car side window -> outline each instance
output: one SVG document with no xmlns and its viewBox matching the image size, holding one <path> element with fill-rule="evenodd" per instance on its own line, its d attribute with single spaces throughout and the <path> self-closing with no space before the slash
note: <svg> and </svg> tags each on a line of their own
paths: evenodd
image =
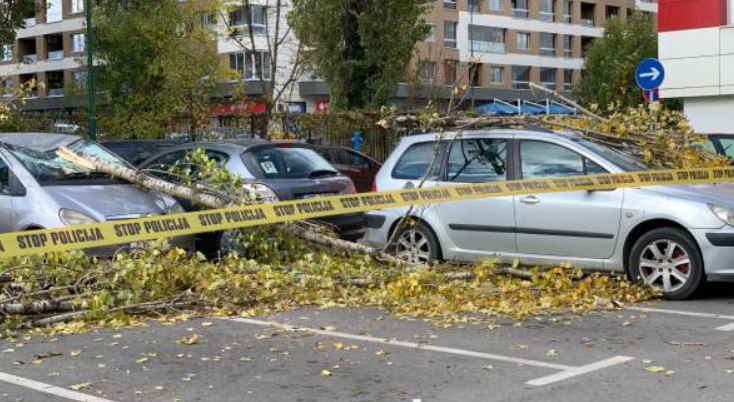
<svg viewBox="0 0 734 402">
<path fill-rule="evenodd" d="M 229 158 L 227 154 L 220 152 L 206 149 L 206 154 L 209 159 L 214 160 L 219 168 L 223 168 L 226 164 L 227 163 Z"/>
<path fill-rule="evenodd" d="M 396 164 L 392 172 L 392 177 L 396 179 L 413 180 L 417 180 L 422 179 L 425 175 L 433 163 L 433 168 L 431 172 L 428 176 L 429 178 L 438 176 L 440 165 L 440 161 L 433 162 L 437 157 L 439 142 L 426 142 L 413 144 L 405 151 Z"/>
<path fill-rule="evenodd" d="M 730 138 L 719 138 L 718 140 L 724 155 L 730 158 L 734 158 L 734 139 Z"/>
<path fill-rule="evenodd" d="M 11 195 L 10 182 L 10 168 L 4 160 L 0 159 L 0 195 Z"/>
<path fill-rule="evenodd" d="M 567 176 L 602 173 L 606 173 L 606 170 L 594 162 L 571 150 L 559 145 L 540 141 L 521 141 L 520 146 L 521 169 L 522 177 L 525 179 L 561 176 Z"/>
<path fill-rule="evenodd" d="M 160 156 L 143 167 L 150 174 L 160 179 L 175 182 L 179 181 L 177 178 L 167 172 L 170 168 L 184 159 L 187 153 L 187 150 L 178 150 Z"/>
<path fill-rule="evenodd" d="M 446 181 L 464 183 L 480 183 L 507 180 L 506 167 L 507 141 L 503 139 L 465 139 L 454 142 L 449 153 Z"/>
<path fill-rule="evenodd" d="M 355 152 L 349 150 L 343 149 L 339 149 L 334 151 L 335 158 L 333 163 L 338 164 L 356 166 L 362 167 L 367 165 L 367 160 L 360 155 Z"/>
</svg>

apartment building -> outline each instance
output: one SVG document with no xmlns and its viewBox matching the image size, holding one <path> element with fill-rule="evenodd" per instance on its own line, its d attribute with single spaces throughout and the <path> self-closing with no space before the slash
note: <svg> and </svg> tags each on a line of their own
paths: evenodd
<svg viewBox="0 0 734 402">
<path fill-rule="evenodd" d="M 605 20 L 612 18 L 625 18 L 636 9 L 646 12 L 657 12 L 657 4 L 650 1 L 636 0 L 437 0 L 426 18 L 432 29 L 431 35 L 423 42 L 417 45 L 417 54 L 411 65 L 419 70 L 420 80 L 425 84 L 448 87 L 467 85 L 468 92 L 464 95 L 481 102 L 497 99 L 507 101 L 538 100 L 547 96 L 530 90 L 529 83 L 533 82 L 567 95 L 581 75 L 585 50 L 594 39 L 602 36 Z"/>
<path fill-rule="evenodd" d="M 85 47 L 85 27 L 84 0 L 45 0 L 46 9 L 27 15 L 25 19 L 25 28 L 18 31 L 16 39 L 13 44 L 2 44 L 0 63 L 0 78 L 2 82 L 1 94 L 8 97 L 18 86 L 31 82 L 37 83 L 24 107 L 29 110 L 63 110 L 74 106 L 65 97 L 69 88 L 77 82 L 84 86 L 85 73 L 80 70 L 80 62 L 83 62 Z"/>
</svg>

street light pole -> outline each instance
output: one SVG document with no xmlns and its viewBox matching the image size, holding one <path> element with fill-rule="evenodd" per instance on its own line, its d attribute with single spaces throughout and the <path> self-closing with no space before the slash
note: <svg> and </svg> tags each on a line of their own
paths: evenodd
<svg viewBox="0 0 734 402">
<path fill-rule="evenodd" d="M 87 77 L 88 113 L 88 135 L 90 140 L 96 140 L 97 134 L 96 129 L 95 97 L 93 67 L 93 48 L 92 11 L 92 0 L 85 0 L 86 22 L 87 27 L 86 34 L 87 67 Z"/>
</svg>

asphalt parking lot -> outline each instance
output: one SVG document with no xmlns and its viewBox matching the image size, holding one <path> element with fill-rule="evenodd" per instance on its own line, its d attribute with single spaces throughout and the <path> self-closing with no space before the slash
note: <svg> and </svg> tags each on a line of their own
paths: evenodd
<svg viewBox="0 0 734 402">
<path fill-rule="evenodd" d="M 499 320 L 494 328 L 472 324 L 441 328 L 419 319 L 392 317 L 382 311 L 361 309 L 311 309 L 249 319 L 198 318 L 174 323 L 151 321 L 148 325 L 118 331 L 103 330 L 82 334 L 0 341 L 0 401 L 362 401 L 600 401 L 639 400 L 651 398 L 675 401 L 730 401 L 734 386 L 734 285 L 720 285 L 699 301 L 662 302 L 580 317 L 532 317 L 523 321 Z"/>
</svg>

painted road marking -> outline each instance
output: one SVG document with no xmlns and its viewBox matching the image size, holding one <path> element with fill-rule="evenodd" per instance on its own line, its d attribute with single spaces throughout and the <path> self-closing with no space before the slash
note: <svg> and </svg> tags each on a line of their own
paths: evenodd
<svg viewBox="0 0 734 402">
<path fill-rule="evenodd" d="M 561 370 L 561 372 L 553 375 L 539 378 L 528 382 L 529 385 L 545 385 L 560 381 L 633 360 L 634 358 L 626 356 L 617 356 L 594 363 L 582 366 L 572 366 L 514 357 L 432 345 L 400 341 L 392 339 L 382 338 L 309 328 L 268 321 L 243 318 L 230 318 L 226 320 L 279 329 L 295 332 L 302 332 L 340 338 L 387 345 L 438 352 L 484 359 L 552 369 Z"/>
<path fill-rule="evenodd" d="M 114 401 L 66 389 L 52 385 L 21 377 L 5 373 L 0 372 L 0 381 L 37 391 L 57 396 L 74 401 L 85 402 L 112 402 Z"/>
<path fill-rule="evenodd" d="M 643 307 L 628 307 L 629 310 L 641 311 L 642 312 L 657 313 L 678 315 L 704 318 L 708 318 L 728 320 L 734 320 L 734 316 L 704 313 L 684 311 L 664 309 L 651 308 Z"/>
<path fill-rule="evenodd" d="M 535 379 L 527 382 L 528 385 L 540 386 L 547 385 L 589 373 L 616 365 L 626 363 L 635 359 L 628 356 L 616 356 L 611 358 L 586 365 L 565 370 L 555 374 Z"/>
<path fill-rule="evenodd" d="M 716 330 L 725 331 L 734 331 L 734 323 L 730 323 L 716 328 Z"/>
</svg>

